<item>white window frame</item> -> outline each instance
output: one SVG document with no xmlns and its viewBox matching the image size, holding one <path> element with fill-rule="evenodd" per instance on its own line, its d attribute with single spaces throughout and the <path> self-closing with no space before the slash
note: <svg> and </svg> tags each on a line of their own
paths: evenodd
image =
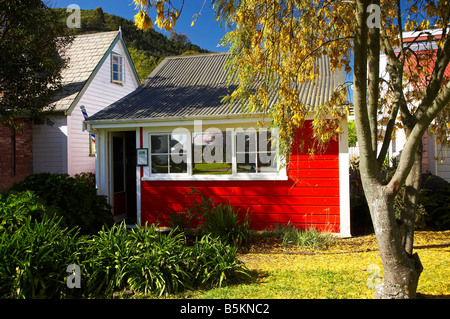
<svg viewBox="0 0 450 319">
<path fill-rule="evenodd" d="M 209 181 L 214 180 L 231 181 L 246 180 L 244 181 L 261 180 L 288 180 L 285 163 L 280 159 L 278 145 L 276 151 L 276 159 L 278 168 L 277 172 L 237 173 L 237 167 L 236 144 L 236 131 L 246 131 L 246 129 L 236 128 L 238 129 L 226 129 L 231 131 L 232 165 L 232 174 L 225 174 L 221 175 L 211 174 L 202 174 L 194 175 L 192 169 L 192 158 L 193 154 L 192 139 L 192 131 L 185 129 L 184 132 L 188 135 L 187 156 L 187 173 L 151 173 L 151 151 L 149 153 L 149 166 L 144 168 L 144 174 L 142 178 L 143 181 Z M 148 145 L 149 150 L 151 150 L 151 136 L 154 135 L 168 135 L 173 133 L 173 131 L 167 130 L 162 131 L 153 131 L 145 133 L 144 144 Z M 221 130 L 225 132 L 227 130 Z"/>
<path fill-rule="evenodd" d="M 111 54 L 111 82 L 117 84 L 121 84 L 125 83 L 125 61 L 124 57 L 120 54 L 113 52 Z M 118 66 L 118 72 L 114 71 L 114 65 L 117 64 Z M 119 79 L 118 80 L 114 79 L 114 73 L 118 74 Z M 114 57 L 118 57 L 119 62 L 117 63 L 114 62 Z"/>
<path fill-rule="evenodd" d="M 265 153 L 264 151 L 258 150 L 260 145 L 259 134 L 264 131 L 260 129 L 243 129 L 239 128 L 239 129 L 234 130 L 233 138 L 235 142 L 235 146 L 233 148 L 233 154 L 236 158 L 235 163 L 236 161 L 236 173 L 239 175 L 243 175 L 252 176 L 256 174 L 278 174 L 273 172 L 266 172 L 258 171 L 259 167 L 258 168 L 258 163 L 259 155 Z M 237 162 L 238 154 L 246 154 L 246 153 L 250 154 L 255 153 L 255 168 L 256 168 L 255 172 L 247 173 L 238 172 L 237 166 Z M 238 152 L 236 148 L 237 140 L 237 133 L 242 133 L 246 134 L 255 133 L 255 142 L 254 149 L 247 152 Z M 278 154 L 279 156 L 278 142 L 275 151 L 276 153 L 274 159 L 278 164 L 279 158 Z M 266 153 L 273 152 L 273 148 L 272 150 L 266 150 Z M 281 169 L 277 163 L 277 165 L 277 172 Z M 269 132 L 268 128 L 266 132 Z"/>
<path fill-rule="evenodd" d="M 192 168 L 190 156 L 191 152 L 189 145 L 186 150 L 187 162 L 187 173 L 170 173 L 170 159 L 169 157 L 168 169 L 168 173 L 152 173 L 151 168 L 152 170 L 152 155 L 166 155 L 166 153 L 152 153 L 151 144 L 151 140 L 152 136 L 167 135 L 168 141 L 169 142 L 168 147 L 168 151 L 167 155 L 170 157 L 172 153 L 170 149 L 170 140 L 169 136 L 174 132 L 152 132 L 148 134 L 149 156 L 149 174 L 154 178 L 161 179 L 159 178 L 166 179 L 168 178 L 171 179 L 174 177 L 179 178 L 183 178 L 187 176 L 192 174 Z M 187 141 L 190 141 L 192 135 L 187 132 L 180 132 L 179 134 L 187 134 Z"/>
</svg>

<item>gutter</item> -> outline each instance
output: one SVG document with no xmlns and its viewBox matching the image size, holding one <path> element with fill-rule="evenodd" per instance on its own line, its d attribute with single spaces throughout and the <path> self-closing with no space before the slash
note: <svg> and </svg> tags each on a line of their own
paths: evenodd
<svg viewBox="0 0 450 319">
<path fill-rule="evenodd" d="M 185 125 L 193 125 L 195 121 L 201 120 L 204 121 L 220 121 L 222 122 L 226 120 L 230 124 L 233 119 L 235 123 L 237 123 L 252 119 L 259 120 L 267 119 L 268 117 L 262 113 L 258 113 L 256 114 L 235 114 L 221 115 L 199 116 L 166 117 L 154 118 L 132 119 L 97 120 L 87 120 L 83 121 L 83 131 L 93 129 L 113 128 L 122 127 L 139 127 L 162 126 L 170 126 L 178 123 L 179 124 L 183 123 Z"/>
</svg>

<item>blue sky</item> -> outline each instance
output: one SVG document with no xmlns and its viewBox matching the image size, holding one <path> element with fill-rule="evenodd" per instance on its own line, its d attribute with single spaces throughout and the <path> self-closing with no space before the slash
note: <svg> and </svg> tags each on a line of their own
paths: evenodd
<svg viewBox="0 0 450 319">
<path fill-rule="evenodd" d="M 184 6 L 181 16 L 174 31 L 181 32 L 189 37 L 192 43 L 197 45 L 204 49 L 217 52 L 227 51 L 228 48 L 216 47 L 226 32 L 215 19 L 214 14 L 209 1 L 207 1 L 195 25 L 191 28 L 191 23 L 193 19 L 193 15 L 199 12 L 202 7 L 204 0 L 186 0 Z M 54 8 L 66 8 L 71 4 L 79 5 L 81 9 L 94 9 L 101 6 L 105 13 L 114 14 L 130 20 L 134 20 L 134 15 L 138 12 L 132 0 L 47 0 L 48 6 Z M 167 32 L 161 30 L 155 26 L 155 30 L 168 36 Z M 155 20 L 151 13 L 152 20 Z"/>
<path fill-rule="evenodd" d="M 205 0 L 185 0 L 183 11 L 174 31 L 181 32 L 189 37 L 192 43 L 197 45 L 204 49 L 217 52 L 222 51 L 227 51 L 227 48 L 217 46 L 221 39 L 226 34 L 226 30 L 220 26 L 216 20 L 209 0 L 207 0 L 201 13 L 195 25 L 191 28 L 191 23 L 193 19 L 193 15 L 199 13 Z M 132 0 L 45 0 L 49 7 L 58 8 L 66 8 L 71 4 L 75 4 L 79 5 L 81 9 L 94 9 L 98 7 L 102 7 L 104 12 L 117 15 L 134 21 L 134 15 L 138 12 Z M 169 34 L 155 26 L 155 30 L 167 35 Z M 407 0 L 401 0 L 402 6 L 404 8 Z M 173 1 L 179 3 L 182 1 Z M 151 14 L 153 20 L 155 19 Z"/>
</svg>

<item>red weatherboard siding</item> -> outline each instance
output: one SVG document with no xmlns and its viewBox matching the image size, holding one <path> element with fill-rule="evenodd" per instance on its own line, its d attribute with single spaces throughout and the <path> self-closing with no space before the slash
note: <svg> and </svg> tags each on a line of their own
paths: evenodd
<svg viewBox="0 0 450 319">
<path fill-rule="evenodd" d="M 198 195 L 187 195 L 190 191 L 190 186 L 202 192 L 206 198 L 212 197 L 215 203 L 225 203 L 229 201 L 243 215 L 248 209 L 250 216 L 252 229 L 262 229 L 290 222 L 301 228 L 315 227 L 321 230 L 339 232 L 340 217 L 339 196 L 339 165 L 338 142 L 332 141 L 325 154 L 313 156 L 306 155 L 301 151 L 293 151 L 288 172 L 289 179 L 285 181 L 182 181 L 178 182 L 168 181 L 142 181 L 141 188 L 141 221 L 169 226 L 169 213 L 185 211 L 187 206 L 191 206 L 194 199 L 198 202 Z"/>
</svg>

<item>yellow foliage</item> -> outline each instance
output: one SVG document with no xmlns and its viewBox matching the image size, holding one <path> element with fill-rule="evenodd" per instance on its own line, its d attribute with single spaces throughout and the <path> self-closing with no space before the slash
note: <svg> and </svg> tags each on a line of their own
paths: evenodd
<svg viewBox="0 0 450 319">
<path fill-rule="evenodd" d="M 299 101 L 298 86 L 308 82 L 315 86 L 319 76 L 316 61 L 324 55 L 328 57 L 332 70 L 343 68 L 347 72 L 351 72 L 350 53 L 353 47 L 353 40 L 355 32 L 355 5 L 348 1 L 296 0 L 270 0 L 266 1 L 248 0 L 240 2 L 228 0 L 212 0 L 213 7 L 219 18 L 234 26 L 222 41 L 225 46 L 229 46 L 232 56 L 228 64 L 237 76 L 239 86 L 231 95 L 231 99 L 239 99 L 251 102 L 247 111 L 260 111 L 271 114 L 280 131 L 280 138 L 285 145 L 289 144 L 298 128 L 302 125 L 313 107 L 315 111 L 314 133 L 320 142 L 324 144 L 341 132 L 340 123 L 348 114 L 347 97 L 345 88 L 336 88 L 325 105 L 308 105 Z M 430 21 L 437 27 L 446 27 L 447 23 L 445 19 L 449 1 L 431 1 L 418 5 L 414 3 L 408 8 L 408 16 L 403 19 L 404 26 L 397 26 L 397 2 L 389 0 L 381 0 L 380 6 L 383 41 L 388 42 L 392 48 L 398 48 L 400 44 L 399 30 L 411 31 L 430 28 Z M 155 23 L 159 28 L 169 31 L 173 29 L 180 14 L 179 10 L 173 7 L 175 1 L 161 0 L 133 0 L 141 9 L 135 17 L 135 23 L 140 28 L 150 28 L 153 24 L 147 13 L 151 7 L 156 11 Z M 420 64 L 421 72 L 404 72 L 405 88 L 405 98 L 411 113 L 416 112 L 417 102 L 423 99 L 426 78 L 422 75 L 429 73 L 432 66 L 425 62 L 435 57 L 418 57 L 424 60 Z M 448 123 L 450 111 L 446 110 L 443 117 L 434 124 L 435 133 L 440 136 L 441 141 L 448 143 L 448 138 L 443 138 L 449 131 Z M 381 114 L 388 118 L 395 97 L 388 91 L 386 97 L 380 98 Z M 277 102 L 270 110 L 266 108 L 268 104 L 268 92 L 275 89 L 279 96 Z M 414 70 L 416 66 L 410 58 L 404 62 L 404 69 Z M 256 81 L 262 84 L 264 91 L 251 91 Z M 435 42 L 442 48 L 445 40 L 439 39 Z M 288 147 L 285 156 L 289 153 Z M 195 18 L 191 25 L 195 24 Z"/>
<path fill-rule="evenodd" d="M 140 11 L 134 16 L 135 20 L 135 24 L 138 28 L 146 30 L 147 29 L 152 27 L 154 25 L 146 12 L 142 10 L 138 10 Z"/>
</svg>

